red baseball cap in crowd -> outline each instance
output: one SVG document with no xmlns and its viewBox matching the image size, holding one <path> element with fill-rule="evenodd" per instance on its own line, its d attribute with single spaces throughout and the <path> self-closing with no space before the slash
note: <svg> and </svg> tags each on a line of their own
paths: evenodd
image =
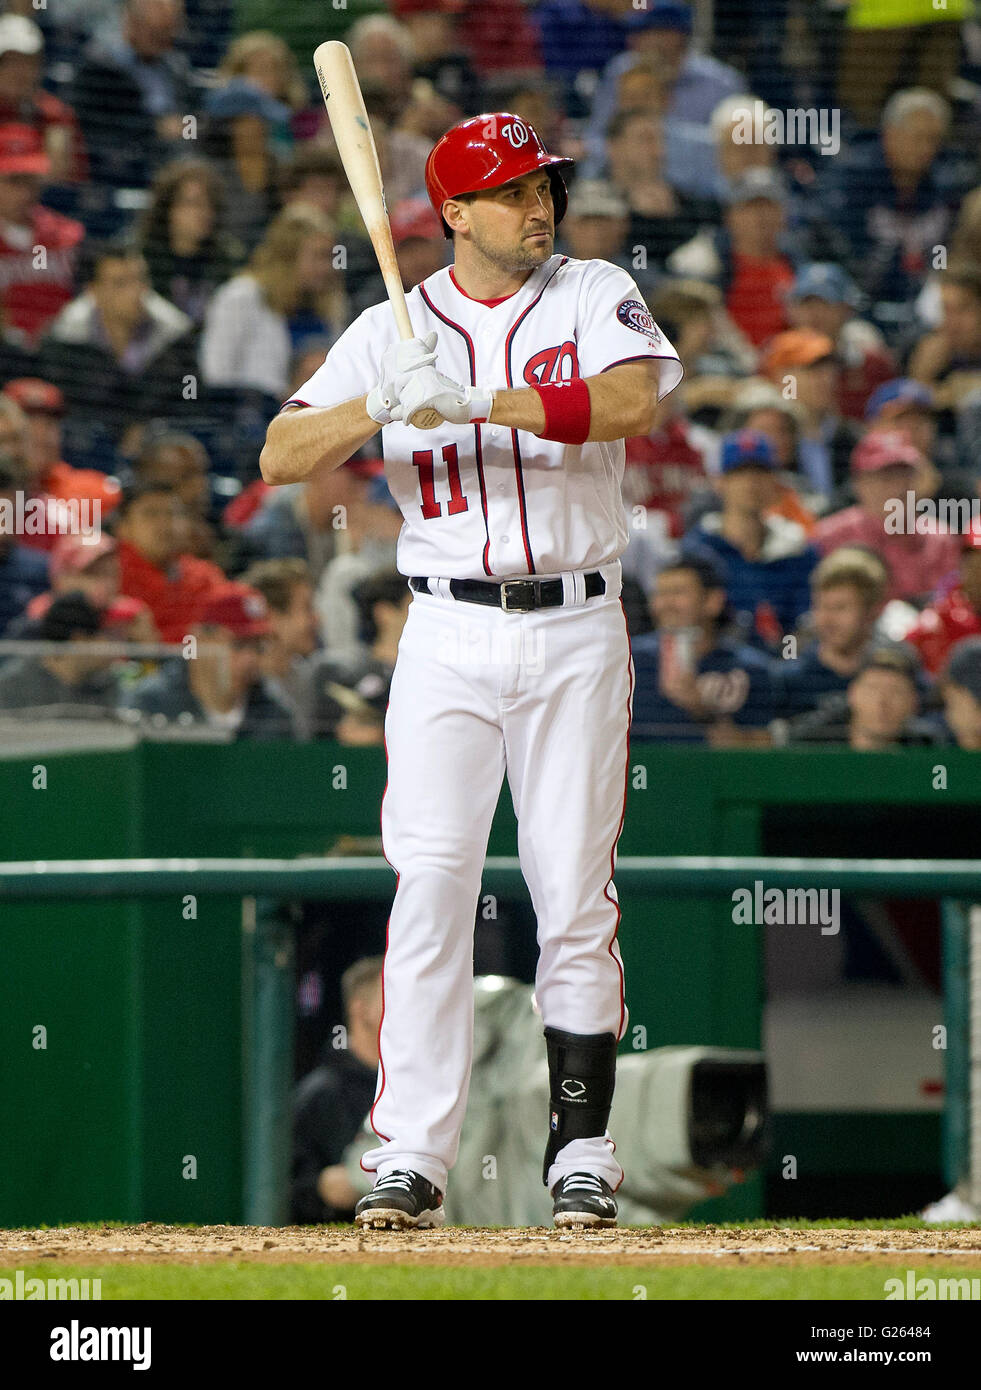
<svg viewBox="0 0 981 1390">
<path fill-rule="evenodd" d="M 52 383 L 39 378 L 23 377 L 8 381 L 3 388 L 3 394 L 11 398 L 27 413 L 42 413 L 60 415 L 64 414 L 65 404 L 63 392 Z"/>
<path fill-rule="evenodd" d="M 53 585 L 66 575 L 81 573 L 102 556 L 115 553 L 118 547 L 117 540 L 107 535 L 103 534 L 89 541 L 79 535 L 66 535 L 59 538 L 53 546 L 49 560 L 49 575 Z"/>
<path fill-rule="evenodd" d="M 394 208 L 390 218 L 390 223 L 394 245 L 398 247 L 404 242 L 413 238 L 443 241 L 442 227 L 427 199 L 411 198 L 400 201 Z"/>
<path fill-rule="evenodd" d="M 236 582 L 230 582 L 216 588 L 209 596 L 200 613 L 198 620 L 200 624 L 223 627 L 237 637 L 263 636 L 271 631 L 268 606 L 262 594 L 249 586 Z"/>
<path fill-rule="evenodd" d="M 25 174 L 47 175 L 50 170 L 50 162 L 40 135 L 33 127 L 22 123 L 7 122 L 0 125 L 0 175 Z"/>
<path fill-rule="evenodd" d="M 876 471 L 883 468 L 896 465 L 907 465 L 914 468 L 921 468 L 926 462 L 923 454 L 912 444 L 907 434 L 901 431 L 873 431 L 866 435 L 856 446 L 851 455 L 850 463 L 851 471 L 856 473 Z"/>
</svg>

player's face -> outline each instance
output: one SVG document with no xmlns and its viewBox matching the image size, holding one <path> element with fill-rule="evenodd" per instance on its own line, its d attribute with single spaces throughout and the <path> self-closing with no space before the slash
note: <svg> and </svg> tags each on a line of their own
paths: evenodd
<svg viewBox="0 0 981 1390">
<path fill-rule="evenodd" d="M 549 177 L 543 171 L 535 171 L 498 188 L 487 191 L 463 206 L 469 214 L 470 237 L 473 247 L 494 265 L 509 272 L 535 269 L 551 257 L 554 247 L 554 210 Z"/>
</svg>

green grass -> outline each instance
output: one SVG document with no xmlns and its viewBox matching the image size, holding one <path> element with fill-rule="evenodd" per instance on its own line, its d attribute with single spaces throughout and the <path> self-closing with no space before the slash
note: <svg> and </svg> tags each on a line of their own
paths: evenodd
<svg viewBox="0 0 981 1390">
<path fill-rule="evenodd" d="M 905 1283 L 908 1266 L 872 1264 L 726 1267 L 689 1265 L 597 1267 L 577 1266 L 476 1268 L 463 1266 L 332 1264 L 261 1264 L 244 1262 L 172 1265 L 56 1265 L 45 1262 L 24 1267 L 26 1278 L 101 1278 L 103 1300 L 350 1300 L 616 1300 L 826 1300 L 831 1299 L 883 1301 L 885 1280 L 894 1276 Z M 981 1278 L 981 1265 L 921 1262 L 915 1273 L 936 1278 Z"/>
</svg>

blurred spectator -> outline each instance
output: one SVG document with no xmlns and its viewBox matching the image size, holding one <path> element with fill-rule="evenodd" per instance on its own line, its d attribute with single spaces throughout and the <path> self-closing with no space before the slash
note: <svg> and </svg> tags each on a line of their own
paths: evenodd
<svg viewBox="0 0 981 1390">
<path fill-rule="evenodd" d="M 810 605 L 809 578 L 818 558 L 801 525 L 771 513 L 777 460 L 772 445 L 765 435 L 746 430 L 724 438 L 716 487 L 722 510 L 706 514 L 684 539 L 683 555 L 710 557 L 722 571 L 729 600 L 746 637 L 773 646 L 783 634 L 792 630 Z"/>
<path fill-rule="evenodd" d="M 415 55 L 412 41 L 406 26 L 389 14 L 366 17 L 352 24 L 345 41 L 350 49 L 360 84 L 386 93 L 390 103 L 388 118 L 394 120 L 397 112 L 410 103 L 412 88 L 412 67 Z"/>
<path fill-rule="evenodd" d="M 434 141 L 429 135 L 421 135 L 400 124 L 401 111 L 393 105 L 391 93 L 375 83 L 363 83 L 362 90 L 382 173 L 387 202 L 393 206 L 408 198 L 426 197 L 425 165 Z M 353 199 L 344 202 L 348 212 L 350 231 L 364 236 L 364 225 Z"/>
<path fill-rule="evenodd" d="M 309 100 L 307 87 L 302 78 L 297 60 L 283 39 L 269 30 L 254 30 L 236 37 L 228 48 L 218 68 L 219 84 L 226 85 L 239 81 L 252 85 L 294 113 L 302 110 Z M 288 115 L 285 127 L 280 133 L 284 146 L 289 144 Z"/>
<path fill-rule="evenodd" d="M 120 594 L 121 572 L 118 554 L 118 542 L 104 533 L 92 542 L 80 536 L 66 535 L 58 538 L 51 552 L 49 566 L 51 590 L 32 599 L 26 608 L 22 625 L 17 625 L 16 634 L 37 633 L 37 625 L 55 599 L 68 592 L 81 592 L 101 614 L 101 630 L 107 640 L 155 642 L 160 639 L 151 613 L 145 602 Z M 13 626 L 8 635 L 16 635 Z"/>
<path fill-rule="evenodd" d="M 786 293 L 794 280 L 799 251 L 788 244 L 785 237 L 786 190 L 778 175 L 762 168 L 748 171 L 730 190 L 722 228 L 705 228 L 669 256 L 667 266 L 671 274 L 711 281 L 722 288 L 728 313 L 745 337 L 756 347 L 787 326 Z"/>
<path fill-rule="evenodd" d="M 241 577 L 241 582 L 261 593 L 267 604 L 270 627 L 270 640 L 263 665 L 266 680 L 273 693 L 292 714 L 298 735 L 307 738 L 312 734 L 310 660 L 319 646 L 319 626 L 313 603 L 313 584 L 309 568 L 303 560 L 282 559 L 256 562 Z"/>
<path fill-rule="evenodd" d="M 181 410 L 188 381 L 193 379 L 192 324 L 188 316 L 149 287 L 146 265 L 141 255 L 130 246 L 87 242 L 78 268 L 82 293 L 58 313 L 40 347 L 37 374 L 57 385 L 64 392 L 69 412 L 99 423 L 117 439 L 127 427 L 152 415 L 171 415 Z"/>
<path fill-rule="evenodd" d="M 283 167 L 281 177 L 281 195 L 284 208 L 299 204 L 315 208 L 332 220 L 336 219 L 342 199 L 348 194 L 348 183 L 340 157 L 335 151 L 316 145 L 297 146 L 289 161 Z"/>
<path fill-rule="evenodd" d="M 462 118 L 462 110 L 439 93 L 428 78 L 414 77 L 412 81 L 410 102 L 401 112 L 394 115 L 397 125 L 393 133 L 398 140 L 408 137 L 426 141 L 430 147 L 454 124 Z M 513 109 L 499 98 L 496 104 L 502 109 Z"/>
<path fill-rule="evenodd" d="M 909 377 L 933 387 L 933 402 L 936 409 L 957 409 L 967 396 L 981 389 L 981 264 L 951 264 L 944 274 L 940 289 L 941 315 L 940 326 L 917 342 L 909 361 L 908 372 Z"/>
<path fill-rule="evenodd" d="M 625 440 L 625 465 L 622 489 L 624 503 L 629 508 L 643 508 L 647 512 L 642 529 L 655 528 L 663 537 L 677 539 L 682 535 L 688 520 L 692 503 L 700 497 L 711 499 L 711 482 L 706 473 L 703 438 L 684 416 L 679 404 L 669 404 L 670 397 L 659 412 L 655 426 L 648 435 Z M 662 331 L 669 332 L 660 319 Z"/>
<path fill-rule="evenodd" d="M 13 521 L 16 511 L 17 492 L 23 493 L 26 477 L 23 466 L 9 455 L 0 454 L 0 637 L 5 635 L 11 622 L 23 613 L 31 599 L 48 589 L 48 562 L 46 556 L 22 544 L 16 536 Z"/>
<path fill-rule="evenodd" d="M 938 432 L 938 413 L 934 407 L 933 389 L 910 378 L 894 378 L 880 386 L 869 399 L 865 413 L 866 427 L 873 429 L 902 429 L 927 461 L 927 476 L 924 481 L 924 490 L 936 488 L 948 495 L 971 496 L 975 473 L 976 450 L 972 447 L 964 452 L 965 467 L 961 469 L 957 442 Z M 977 421 L 976 410 L 969 399 L 959 416 L 959 431 L 969 438 Z"/>
<path fill-rule="evenodd" d="M 134 480 L 140 484 L 160 484 L 174 490 L 183 506 L 183 550 L 187 553 L 205 559 L 214 559 L 216 537 L 209 523 L 211 504 L 208 454 L 200 441 L 190 434 L 165 427 L 147 431 L 133 465 Z"/>
<path fill-rule="evenodd" d="M 359 616 L 353 592 L 356 585 L 381 569 L 395 569 L 396 544 L 402 525 L 402 515 L 387 487 L 382 459 L 351 461 L 345 468 L 350 477 L 345 528 L 337 532 L 337 552 L 324 570 L 317 587 L 315 602 L 328 650 L 336 656 L 358 654 L 364 649 L 359 634 Z"/>
<path fill-rule="evenodd" d="M 183 22 L 183 0 L 123 0 L 120 31 L 114 36 L 97 37 L 91 42 L 75 75 L 73 102 L 81 124 L 90 156 L 91 177 L 96 184 L 115 188 L 146 187 L 162 158 L 181 152 L 184 116 L 195 111 L 195 83 L 188 62 L 175 45 Z"/>
<path fill-rule="evenodd" d="M 56 655 L 14 658 L 0 670 L 0 711 L 26 710 L 33 719 L 45 712 L 60 718 L 101 713 L 108 715 L 116 709 L 118 693 L 115 677 L 109 669 L 112 658 L 92 654 L 87 648 L 101 638 L 101 613 L 81 592 L 69 592 L 55 599 L 40 620 L 36 636 L 41 641 L 64 643 L 64 652 Z"/>
<path fill-rule="evenodd" d="M 163 641 L 179 642 L 197 620 L 212 592 L 227 581 L 218 566 L 185 553 L 185 513 L 176 490 L 161 482 L 149 482 L 125 489 L 114 519 L 113 531 L 119 542 L 122 594 L 143 600 L 150 609 Z"/>
<path fill-rule="evenodd" d="M 393 13 L 405 27 L 413 48 L 412 70 L 415 76 L 428 80 L 442 97 L 456 106 L 463 115 L 476 115 L 487 109 L 481 79 L 461 42 L 459 19 L 468 6 L 468 0 L 392 0 Z"/>
<path fill-rule="evenodd" d="M 19 14 L 7 13 L 0 19 L 0 125 L 16 123 L 33 128 L 39 136 L 49 161 L 48 177 L 51 183 L 81 183 L 88 177 L 88 163 L 80 125 L 73 109 L 41 86 L 44 62 L 42 30 L 31 19 Z"/>
<path fill-rule="evenodd" d="M 216 291 L 206 310 L 200 353 L 202 371 L 208 385 L 257 389 L 283 400 L 289 390 L 289 371 L 295 335 L 327 330 L 336 337 L 347 324 L 348 313 L 342 275 L 333 266 L 334 227 L 317 209 L 295 206 L 281 212 L 269 226 L 246 271 L 233 277 Z"/>
<path fill-rule="evenodd" d="M 533 16 L 539 32 L 542 56 L 547 72 L 563 79 L 571 96 L 581 71 L 600 73 L 613 58 L 624 50 L 627 39 L 625 20 L 631 8 L 631 0 L 545 0 L 535 7 Z"/>
<path fill-rule="evenodd" d="M 276 151 L 276 133 L 288 129 L 290 109 L 262 87 L 245 78 L 232 78 L 224 85 L 210 90 L 205 102 L 205 122 L 202 151 L 217 170 L 224 189 L 225 225 L 228 231 L 249 253 L 256 247 L 276 206 L 280 175 L 280 160 Z"/>
<path fill-rule="evenodd" d="M 602 259 L 632 270 L 632 259 L 627 250 L 627 234 L 630 223 L 630 209 L 626 198 L 613 184 L 604 180 L 585 180 L 577 179 L 570 193 L 567 211 L 558 234 L 559 244 L 572 256 L 579 259 Z M 648 285 L 652 289 L 654 277 L 648 275 Z"/>
<path fill-rule="evenodd" d="M 916 657 L 910 648 L 899 645 L 878 646 L 870 652 L 843 694 L 829 696 L 818 709 L 790 720 L 782 731 L 779 726 L 773 730 L 775 740 L 792 744 L 840 744 L 859 751 L 882 751 L 890 748 L 937 743 L 940 737 L 934 725 L 920 717 L 920 695 Z"/>
<path fill-rule="evenodd" d="M 911 80 L 943 93 L 957 74 L 961 49 L 961 27 L 968 14 L 966 0 L 896 0 L 848 0 L 845 36 L 839 71 L 838 101 L 860 124 L 873 125 L 887 97 L 900 80 Z"/>
<path fill-rule="evenodd" d="M 428 200 L 409 199 L 393 207 L 390 216 L 390 224 L 397 262 L 403 287 L 407 292 L 445 266 L 447 258 L 447 245 L 440 222 Z M 353 300 L 350 313 L 352 321 L 365 309 L 384 300 L 387 292 L 380 272 L 365 283 Z"/>
<path fill-rule="evenodd" d="M 663 167 L 664 146 L 662 125 L 657 117 L 640 110 L 624 110 L 614 116 L 607 135 L 607 161 L 609 181 L 627 202 L 629 213 L 627 244 L 630 248 L 643 247 L 651 267 L 661 267 L 671 252 L 694 237 L 709 214 L 708 205 L 674 189 L 666 178 Z"/>
<path fill-rule="evenodd" d="M 910 378 L 893 378 L 879 387 L 868 400 L 865 411 L 865 422 L 870 429 L 902 430 L 908 435 L 910 442 L 926 456 L 930 456 L 935 445 L 937 432 L 934 410 L 933 394 L 930 388 Z"/>
<path fill-rule="evenodd" d="M 209 297 L 244 259 L 244 247 L 224 230 L 224 188 L 211 163 L 201 160 L 180 160 L 169 163 L 159 170 L 150 193 L 150 201 L 140 221 L 138 244 L 144 258 L 153 290 L 182 311 L 195 324 L 200 326 Z"/>
<path fill-rule="evenodd" d="M 712 112 L 710 127 L 714 142 L 713 150 L 716 167 L 716 177 L 711 186 L 714 196 L 724 201 L 729 190 L 742 179 L 749 170 L 760 168 L 775 170 L 777 165 L 776 147 L 762 140 L 746 139 L 744 135 L 748 116 L 754 116 L 760 99 L 748 93 L 740 92 L 723 99 Z"/>
<path fill-rule="evenodd" d="M 38 201 L 43 183 L 50 180 L 51 165 L 38 130 L 25 124 L 8 123 L 0 125 L 0 303 L 5 333 L 16 336 L 22 345 L 32 348 L 60 309 L 71 299 L 74 291 L 76 254 L 85 232 L 82 224 L 45 207 Z"/>
<path fill-rule="evenodd" d="M 841 185 L 828 202 L 836 223 L 848 240 L 853 270 L 861 287 L 876 304 L 876 317 L 887 313 L 890 325 L 910 318 L 912 302 L 930 265 L 935 247 L 946 243 L 951 219 L 951 193 L 942 186 L 935 166 L 951 117 L 946 100 L 927 90 L 915 88 L 898 93 L 890 99 L 883 112 L 881 138 L 869 151 L 858 150 L 844 169 Z"/>
<path fill-rule="evenodd" d="M 916 648 L 926 671 L 936 676 L 943 667 L 952 649 L 966 638 L 981 634 L 981 523 L 977 521 L 962 535 L 958 581 L 952 589 L 926 606 L 920 615 L 918 623 L 905 637 Z"/>
<path fill-rule="evenodd" d="M 632 639 L 635 681 L 631 740 L 712 741 L 732 726 L 763 729 L 775 714 L 773 665 L 765 655 L 723 633 L 727 602 L 722 578 L 712 562 L 686 557 L 663 568 L 657 576 L 650 606 L 658 629 Z"/>
<path fill-rule="evenodd" d="M 737 388 L 732 397 L 733 405 L 722 420 L 722 427 L 727 434 L 747 430 L 762 434 L 771 442 L 778 471 L 774 478 L 773 497 L 768 513 L 782 516 L 800 525 L 809 538 L 817 522 L 811 506 L 820 505 L 822 498 L 813 492 L 807 478 L 799 471 L 802 430 L 802 412 L 795 401 L 784 399 L 782 393 L 768 383 L 753 378 Z"/>
<path fill-rule="evenodd" d="M 159 672 L 136 683 L 126 693 L 124 705 L 143 716 L 185 725 L 204 724 L 238 738 L 271 739 L 294 737 L 295 731 L 290 712 L 274 697 L 262 674 L 263 653 L 271 632 L 267 606 L 261 594 L 240 583 L 227 582 L 207 595 L 191 631 L 199 646 L 192 658 L 177 657 L 167 662 Z"/>
<path fill-rule="evenodd" d="M 482 0 L 468 5 L 460 20 L 460 31 L 463 43 L 472 56 L 481 75 L 522 72 L 526 69 L 539 74 L 543 67 L 538 28 L 531 8 L 521 0 Z M 529 116 L 529 121 L 541 135 L 543 129 Z M 506 108 L 522 115 L 514 106 L 506 103 Z M 550 141 L 543 135 L 546 148 L 552 149 Z"/>
<path fill-rule="evenodd" d="M 859 669 L 875 633 L 877 619 L 885 601 L 888 579 L 887 569 L 879 557 L 862 548 L 843 546 L 821 560 L 812 573 L 810 624 L 815 640 L 795 658 L 786 658 L 779 664 L 782 679 L 781 712 L 793 716 L 817 708 L 827 695 L 844 693 Z"/>
<path fill-rule="evenodd" d="M 344 972 L 341 981 L 346 1045 L 338 1047 L 336 1032 L 323 1048 L 321 1064 L 299 1082 L 293 1102 L 293 1157 L 290 1219 L 301 1224 L 351 1220 L 359 1194 L 351 1187 L 343 1165 L 344 1150 L 357 1135 L 374 1100 L 378 1074 L 378 1039 L 383 1008 L 382 983 L 383 957 L 361 958 Z"/>
<path fill-rule="evenodd" d="M 957 567 L 958 537 L 930 526 L 928 517 L 917 516 L 915 532 L 905 526 L 909 496 L 916 498 L 917 483 L 926 462 L 904 433 L 897 431 L 871 431 L 855 448 L 851 458 L 852 484 L 859 501 L 856 505 L 823 518 L 816 529 L 815 542 L 824 555 L 843 545 L 863 545 L 880 555 L 890 574 L 888 597 L 921 603 L 930 597 L 937 585 Z"/>
<path fill-rule="evenodd" d="M 808 329 L 795 329 L 779 334 L 769 342 L 763 354 L 760 366 L 761 373 L 796 402 L 801 415 L 801 436 L 798 448 L 800 470 L 813 491 L 827 500 L 847 482 L 849 463 L 858 433 L 857 428 L 842 418 L 837 409 L 839 366 L 832 338 Z"/>
<path fill-rule="evenodd" d="M 18 378 L 7 383 L 3 390 L 3 396 L 15 403 L 23 413 L 27 432 L 27 487 L 31 496 L 67 503 L 85 501 L 96 503 L 96 524 L 109 516 L 120 499 L 120 488 L 117 480 L 96 469 L 74 468 L 62 460 L 62 421 L 66 407 L 62 392 L 51 383 L 37 378 Z M 46 531 L 38 534 L 25 535 L 24 543 L 39 549 L 50 550 L 57 538 L 57 532 Z"/>
<path fill-rule="evenodd" d="M 981 751 L 981 638 L 973 637 L 961 641 L 953 648 L 941 683 L 946 721 L 959 747 L 972 751 Z"/>
<path fill-rule="evenodd" d="M 329 648 L 314 659 L 311 670 L 313 730 L 316 736 L 334 738 L 345 744 L 380 744 L 383 740 L 384 720 L 399 643 L 412 595 L 405 578 L 393 570 L 381 570 L 356 585 L 351 593 L 357 609 L 360 650 L 338 655 Z"/>
<path fill-rule="evenodd" d="M 600 148 L 616 107 L 618 83 L 623 72 L 629 69 L 638 56 L 653 61 L 661 70 L 667 98 L 668 163 L 673 179 L 685 178 L 684 159 L 674 159 L 670 147 L 675 137 L 692 127 L 710 139 L 710 124 L 713 112 L 724 98 L 742 91 L 746 80 L 733 68 L 709 56 L 698 53 L 691 47 L 692 15 L 690 7 L 675 0 L 649 0 L 643 10 L 629 9 L 626 17 L 627 47 L 607 64 L 594 96 L 586 137 L 587 146 L 593 153 Z M 680 185 L 694 194 L 711 195 L 699 176 L 697 181 Z"/>
<path fill-rule="evenodd" d="M 714 421 L 718 409 L 729 404 L 741 378 L 754 369 L 757 359 L 756 352 L 727 315 L 720 289 L 704 280 L 664 279 L 649 300 L 653 316 L 678 351 L 685 373 L 682 383 L 669 399 L 680 398 L 688 415 L 693 417 L 707 411 Z"/>
<path fill-rule="evenodd" d="M 789 293 L 789 317 L 794 327 L 823 334 L 832 340 L 839 367 L 836 397 L 838 412 L 849 419 L 862 420 L 870 396 L 877 388 L 895 376 L 895 361 L 880 331 L 871 323 L 856 316 L 861 299 L 857 288 L 840 267 L 829 263 L 812 263 L 801 271 Z"/>
</svg>

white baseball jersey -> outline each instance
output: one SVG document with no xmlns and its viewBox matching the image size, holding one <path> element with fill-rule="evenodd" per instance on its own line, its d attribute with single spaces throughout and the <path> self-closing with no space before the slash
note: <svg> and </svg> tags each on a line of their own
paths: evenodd
<svg viewBox="0 0 981 1390">
<path fill-rule="evenodd" d="M 625 460 L 624 440 L 568 445 L 499 425 L 444 425 L 425 432 L 394 421 L 381 430 L 387 480 L 405 520 L 398 546 L 398 569 L 407 576 L 505 579 L 529 575 L 552 576 L 614 562 L 626 547 L 628 536 L 620 492 Z M 406 295 L 415 334 L 438 330 L 436 368 L 460 383 L 504 390 L 592 376 L 639 357 L 661 359 L 659 399 L 676 387 L 683 373 L 676 351 L 658 330 L 631 275 L 603 260 L 579 260 L 556 254 L 532 273 L 518 292 L 497 301 L 479 301 L 459 289 L 451 268 L 439 270 Z M 322 365 L 287 404 L 329 407 L 366 394 L 378 382 L 382 351 L 399 339 L 391 307 L 387 300 L 364 311 L 335 342 Z"/>
</svg>

